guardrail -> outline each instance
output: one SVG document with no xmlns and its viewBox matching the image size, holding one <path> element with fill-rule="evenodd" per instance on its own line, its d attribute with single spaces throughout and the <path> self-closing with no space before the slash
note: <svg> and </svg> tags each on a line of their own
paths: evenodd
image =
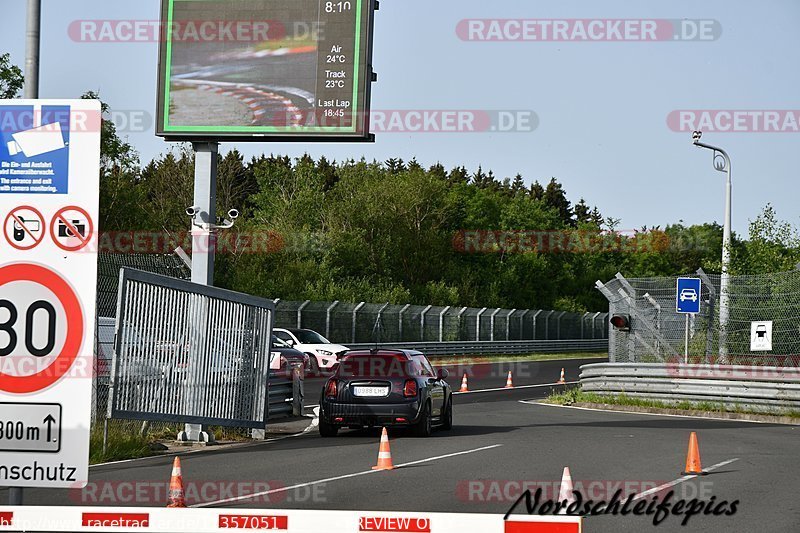
<svg viewBox="0 0 800 533">
<path fill-rule="evenodd" d="M 767 412 L 778 410 L 800 410 L 800 369 L 794 368 L 755 366 L 735 366 L 625 363 L 601 363 L 581 366 L 580 383 L 584 391 L 603 395 L 622 394 L 633 397 L 672 402 L 688 401 L 721 403 L 727 406 L 738 406 L 747 410 Z"/>
<path fill-rule="evenodd" d="M 379 343 L 380 348 L 417 350 L 431 357 L 454 355 L 501 355 L 545 353 L 593 352 L 600 353 L 608 351 L 608 339 L 589 340 L 536 340 L 514 341 L 472 341 L 434 342 Z M 363 343 L 361 344 L 349 344 L 348 347 L 352 349 L 370 349 L 375 347 L 376 343 Z"/>
</svg>

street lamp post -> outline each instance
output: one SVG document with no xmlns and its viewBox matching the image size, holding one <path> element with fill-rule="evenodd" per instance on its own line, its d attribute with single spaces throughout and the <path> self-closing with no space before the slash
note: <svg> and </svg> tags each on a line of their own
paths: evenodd
<svg viewBox="0 0 800 533">
<path fill-rule="evenodd" d="M 696 131 L 692 134 L 693 145 L 714 151 L 714 167 L 717 171 L 726 173 L 725 221 L 724 221 L 722 255 L 722 269 L 720 287 L 720 332 L 719 341 L 720 363 L 727 363 L 727 329 L 729 318 L 729 273 L 731 254 L 731 210 L 732 196 L 731 163 L 730 157 L 723 149 L 700 142 L 702 132 Z"/>
</svg>

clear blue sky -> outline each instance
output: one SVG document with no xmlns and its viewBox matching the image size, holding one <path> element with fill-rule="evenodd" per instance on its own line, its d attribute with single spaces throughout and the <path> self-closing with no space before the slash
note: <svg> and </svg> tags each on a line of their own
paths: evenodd
<svg viewBox="0 0 800 533">
<path fill-rule="evenodd" d="M 376 144 L 302 145 L 237 144 L 246 155 L 264 152 L 297 155 L 307 152 L 332 158 L 417 158 L 422 164 L 464 165 L 472 171 L 480 165 L 501 177 L 522 173 L 527 182 L 558 177 L 574 202 L 583 197 L 606 215 L 622 218 L 622 228 L 723 220 L 723 175 L 712 170 L 710 153 L 691 147 L 689 134 L 672 132 L 665 123 L 668 113 L 680 109 L 800 110 L 800 3 L 796 0 L 764 0 L 758 3 L 742 0 L 597 1 L 529 0 L 431 2 L 427 0 L 382 0 L 376 19 L 375 67 L 380 76 L 373 93 L 374 109 L 515 109 L 536 111 L 541 123 L 536 131 L 523 133 L 379 134 Z M 66 30 L 75 19 L 157 19 L 160 0 L 43 0 L 41 97 L 73 98 L 94 89 L 116 110 L 154 110 L 158 44 L 92 44 L 72 42 Z M 716 19 L 723 28 L 721 38 L 710 42 L 463 42 L 455 34 L 458 21 L 468 18 L 526 18 L 549 19 L 593 18 Z M 766 203 L 773 203 L 780 217 L 800 226 L 797 154 L 800 147 L 800 133 L 707 133 L 703 140 L 726 147 L 733 159 L 734 197 L 734 230 L 741 233 Z M 14 63 L 24 65 L 25 0 L 3 0 L 0 22 L 0 52 L 11 52 Z M 151 132 L 130 134 L 129 139 L 146 161 L 170 147 Z"/>
</svg>

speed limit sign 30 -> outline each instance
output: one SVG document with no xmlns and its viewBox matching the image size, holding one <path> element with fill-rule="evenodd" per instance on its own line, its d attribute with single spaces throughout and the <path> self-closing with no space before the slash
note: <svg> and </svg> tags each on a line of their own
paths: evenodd
<svg viewBox="0 0 800 533">
<path fill-rule="evenodd" d="M 99 210 L 100 102 L 91 100 L 0 100 L 0 220 L 4 237 L 0 239 L 0 487 L 81 488 L 88 482 L 89 437 L 92 420 L 94 374 L 94 339 L 97 285 L 97 237 L 95 229 Z"/>
</svg>

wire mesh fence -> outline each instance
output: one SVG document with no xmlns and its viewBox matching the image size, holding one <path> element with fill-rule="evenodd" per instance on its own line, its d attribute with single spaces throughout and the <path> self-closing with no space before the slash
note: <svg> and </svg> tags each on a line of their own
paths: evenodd
<svg viewBox="0 0 800 533">
<path fill-rule="evenodd" d="M 276 300 L 276 327 L 314 329 L 333 342 L 343 344 L 369 343 L 378 341 L 391 343 L 406 342 L 501 341 L 524 340 L 575 340 L 604 339 L 608 337 L 607 313 L 578 313 L 542 310 L 454 307 L 415 305 L 396 305 L 363 302 L 357 303 L 334 302 L 288 301 Z"/>
<path fill-rule="evenodd" d="M 630 315 L 631 332 L 627 332 L 611 329 L 609 343 L 609 357 L 611 362 L 660 362 L 683 361 L 686 354 L 685 338 L 687 327 L 689 332 L 688 353 L 689 362 L 696 363 L 800 367 L 800 271 L 748 276 L 729 276 L 728 281 L 727 297 L 728 317 L 724 324 L 720 320 L 721 275 L 706 274 L 701 270 L 689 277 L 701 278 L 700 313 L 693 315 L 686 315 L 676 312 L 677 277 L 627 279 L 620 275 L 606 284 L 598 282 L 598 287 L 610 301 L 610 315 Z M 771 321 L 773 325 L 771 341 L 772 349 L 768 351 L 751 351 L 751 338 L 754 328 L 753 323 Z"/>
</svg>

